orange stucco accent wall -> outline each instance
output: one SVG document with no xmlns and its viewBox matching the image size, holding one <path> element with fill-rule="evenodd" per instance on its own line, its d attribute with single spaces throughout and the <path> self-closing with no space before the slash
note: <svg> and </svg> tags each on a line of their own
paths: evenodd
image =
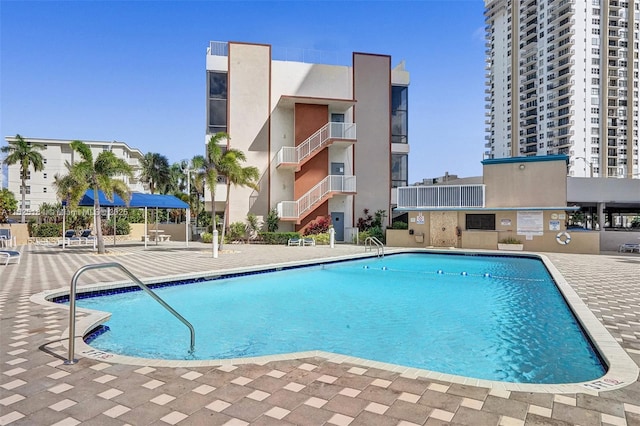
<svg viewBox="0 0 640 426">
<path fill-rule="evenodd" d="M 319 206 L 310 214 L 302 220 L 300 225 L 296 225 L 295 228 L 296 231 L 300 231 L 304 229 L 311 221 L 315 221 L 319 217 L 329 217 L 328 205 L 328 201 L 325 201 Z"/>
<path fill-rule="evenodd" d="M 299 145 L 328 122 L 328 105 L 295 104 L 295 146 Z M 295 173 L 294 193 L 295 199 L 298 199 L 328 175 L 328 165 L 329 159 L 328 150 L 325 148 L 318 153 L 303 165 L 300 171 Z M 324 215 L 328 214 L 328 203 L 323 203 L 304 219 L 303 224 L 295 228 L 299 229 L 310 220 L 314 220 L 319 215 Z"/>
<path fill-rule="evenodd" d="M 295 104 L 295 144 L 296 146 L 305 141 L 309 137 L 323 126 L 328 123 L 328 105 Z"/>
</svg>

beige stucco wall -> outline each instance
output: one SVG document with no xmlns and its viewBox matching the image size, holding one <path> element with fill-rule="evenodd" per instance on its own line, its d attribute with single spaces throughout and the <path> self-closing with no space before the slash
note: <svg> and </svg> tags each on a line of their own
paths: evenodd
<svg viewBox="0 0 640 426">
<path fill-rule="evenodd" d="M 567 198 L 566 172 L 566 164 L 564 160 L 557 161 L 517 162 L 511 162 L 496 164 L 484 164 L 483 169 L 483 182 L 486 186 L 485 201 L 486 208 L 499 207 L 548 207 L 565 206 Z"/>
<path fill-rule="evenodd" d="M 496 214 L 496 231 L 465 230 L 465 219 L 467 213 L 480 213 L 479 211 L 451 211 L 409 212 L 409 230 L 387 230 L 387 245 L 397 247 L 455 247 L 459 248 L 497 250 L 499 241 L 505 238 L 512 237 L 519 239 L 522 243 L 525 251 L 531 251 L 596 254 L 600 253 L 600 243 L 599 232 L 580 232 L 568 231 L 571 238 L 570 244 L 558 244 L 556 237 L 559 232 L 565 231 L 565 221 L 560 219 L 560 231 L 549 230 L 549 223 L 552 219 L 552 215 L 560 215 L 566 212 L 558 210 L 543 211 L 543 235 L 535 235 L 528 241 L 524 235 L 517 235 L 517 211 L 485 210 L 482 214 Z M 416 235 L 424 235 L 423 242 L 416 241 Z M 424 218 L 424 224 L 419 223 L 419 214 Z M 460 229 L 460 238 L 456 234 L 456 227 Z M 413 230 L 413 235 L 408 231 Z"/>
<path fill-rule="evenodd" d="M 29 235 L 28 230 L 28 224 L 0 224 L 0 229 L 9 229 L 11 233 L 12 238 L 15 237 L 16 245 L 22 245 L 27 244 L 28 239 Z"/>
<path fill-rule="evenodd" d="M 243 151 L 247 159 L 243 166 L 251 165 L 258 168 L 262 178 L 260 195 L 251 211 L 259 215 L 266 215 L 268 208 L 268 168 L 270 160 L 269 149 L 270 86 L 271 70 L 271 46 L 236 43 L 229 43 L 228 116 L 229 114 L 228 129 L 231 138 L 230 147 Z M 246 187 L 232 186 L 229 198 L 229 223 L 245 220 L 250 208 L 250 199 L 253 189 Z"/>
<path fill-rule="evenodd" d="M 185 241 L 185 224 L 158 224 L 157 229 L 163 231 L 163 235 L 171 235 L 171 241 Z M 141 241 L 141 238 L 144 234 L 144 223 L 132 223 L 129 236 L 131 240 L 137 241 Z M 147 223 L 147 229 L 149 230 L 156 229 L 155 223 Z"/>
<path fill-rule="evenodd" d="M 357 195 L 355 199 L 354 213 L 356 218 L 362 215 L 364 209 L 368 209 L 372 214 L 379 210 L 385 210 L 390 217 L 390 158 L 391 153 L 390 144 L 390 125 L 391 93 L 389 85 L 391 80 L 390 57 L 381 55 L 353 54 L 354 97 L 357 101 L 355 108 L 355 120 L 357 124 L 357 137 L 358 141 L 355 146 L 354 163 L 354 169 L 357 176 Z"/>
</svg>

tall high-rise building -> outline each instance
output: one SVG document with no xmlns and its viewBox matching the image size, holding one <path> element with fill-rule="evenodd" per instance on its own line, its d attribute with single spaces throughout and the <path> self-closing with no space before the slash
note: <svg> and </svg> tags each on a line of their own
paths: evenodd
<svg viewBox="0 0 640 426">
<path fill-rule="evenodd" d="M 485 158 L 496 158 L 564 154 L 569 155 L 569 175 L 579 177 L 639 178 L 638 158 L 639 46 L 640 3 L 632 1 L 604 0 L 485 0 L 486 46 L 486 117 Z"/>
<path fill-rule="evenodd" d="M 284 55 L 266 44 L 230 42 L 211 42 L 207 53 L 206 68 L 207 72 L 206 141 L 219 131 L 230 134 L 226 146 L 244 151 L 247 161 L 242 165 L 255 167 L 260 171 L 259 190 L 237 186 L 229 193 L 228 214 L 229 223 L 243 222 L 249 213 L 266 218 L 269 211 L 275 208 L 280 219 L 280 230 L 300 231 L 317 218 L 330 218 L 338 241 L 349 241 L 360 217 L 384 210 L 388 221 L 395 203 L 396 187 L 408 185 L 408 96 L 409 74 L 401 63 L 393 68 L 389 55 L 351 53 L 348 65 L 337 65 L 326 58 L 309 57 L 313 52 L 301 52 L 299 56 Z M 226 199 L 226 183 L 223 179 L 215 188 L 215 210 L 222 216 Z M 206 193 L 208 208 L 212 199 Z"/>
</svg>

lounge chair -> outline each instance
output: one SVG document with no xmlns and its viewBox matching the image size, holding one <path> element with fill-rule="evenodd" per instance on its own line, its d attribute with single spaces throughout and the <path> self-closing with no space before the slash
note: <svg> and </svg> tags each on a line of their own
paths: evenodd
<svg viewBox="0 0 640 426">
<path fill-rule="evenodd" d="M 303 246 L 315 246 L 316 244 L 315 239 L 311 237 L 307 237 L 303 239 Z"/>
<path fill-rule="evenodd" d="M 19 263 L 20 261 L 20 252 L 16 251 L 4 250 L 0 250 L 0 262 L 4 261 L 4 265 L 8 265 L 10 261 L 15 261 L 15 263 Z"/>
<path fill-rule="evenodd" d="M 298 246 L 302 245 L 302 240 L 299 238 L 290 238 L 288 241 L 288 246 Z"/>
<path fill-rule="evenodd" d="M 636 252 L 640 253 L 640 244 L 638 243 L 626 243 L 620 245 L 618 251 L 621 252 Z"/>
<path fill-rule="evenodd" d="M 12 247 L 13 245 L 13 239 L 11 235 L 11 230 L 9 229 L 0 229 L 0 247 Z"/>
</svg>

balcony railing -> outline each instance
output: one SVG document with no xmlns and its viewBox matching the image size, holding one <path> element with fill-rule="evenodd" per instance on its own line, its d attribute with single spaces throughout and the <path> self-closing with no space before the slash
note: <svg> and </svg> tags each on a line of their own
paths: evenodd
<svg viewBox="0 0 640 426">
<path fill-rule="evenodd" d="M 332 193 L 356 193 L 356 176 L 333 175 L 329 175 L 317 184 L 300 198 L 295 201 L 283 201 L 277 204 L 277 208 L 278 216 L 283 220 L 294 220 L 299 221 L 316 207 Z"/>
<path fill-rule="evenodd" d="M 298 167 L 306 160 L 329 144 L 330 141 L 337 140 L 356 140 L 356 123 L 351 123 L 329 122 L 317 131 L 305 141 L 295 147 L 282 147 L 276 156 L 276 167 L 286 164 L 293 165 Z"/>
<path fill-rule="evenodd" d="M 485 185 L 481 184 L 475 185 L 447 185 L 419 186 L 401 187 L 397 188 L 397 208 L 480 208 L 485 206 Z"/>
</svg>

